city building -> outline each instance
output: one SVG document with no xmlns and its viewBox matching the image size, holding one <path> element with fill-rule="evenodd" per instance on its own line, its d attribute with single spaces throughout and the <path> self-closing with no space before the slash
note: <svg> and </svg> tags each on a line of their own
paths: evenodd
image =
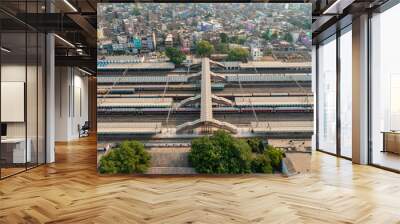
<svg viewBox="0 0 400 224">
<path fill-rule="evenodd" d="M 241 5 L 219 3 L 211 8 L 205 3 L 194 6 L 196 16 L 187 11 L 186 4 L 138 4 L 134 1 L 125 1 L 111 10 L 111 1 L 80 0 L 0 0 L 0 112 L 1 133 L 0 156 L 0 223 L 386 223 L 400 223 L 400 102 L 397 97 L 400 93 L 400 65 L 397 56 L 400 51 L 398 24 L 400 20 L 400 4 L 397 0 L 368 1 L 318 0 L 303 4 L 286 2 L 282 4 L 246 2 Z M 98 173 L 98 155 L 116 146 L 109 142 L 110 136 L 128 138 L 133 135 L 146 139 L 161 135 L 169 137 L 165 142 L 147 142 L 147 148 L 157 148 L 152 155 L 163 154 L 181 160 L 174 153 L 187 154 L 192 139 L 180 142 L 175 134 L 182 131 L 185 138 L 194 134 L 199 126 L 206 135 L 216 129 L 231 131 L 237 140 L 237 134 L 268 136 L 269 144 L 282 144 L 287 157 L 295 157 L 292 165 L 309 171 L 288 177 L 277 174 L 204 175 L 156 176 L 149 178 L 142 175 L 104 175 Z M 196 58 L 195 43 L 205 38 L 216 48 L 210 57 Z M 191 59 L 175 64 L 162 52 L 167 47 L 175 47 Z M 229 60 L 229 50 L 235 48 L 248 50 L 248 62 Z M 283 143 L 273 135 L 288 135 L 291 139 Z M 105 135 L 103 148 L 98 146 L 97 136 Z M 171 164 L 163 160 L 158 160 L 160 170 Z M 146 13 L 142 7 L 148 7 L 158 13 Z M 223 37 L 220 33 L 226 33 L 229 38 L 221 45 Z M 306 166 L 301 162 L 310 159 L 311 163 Z M 132 2 L 135 7 L 128 7 L 126 2 Z"/>
<path fill-rule="evenodd" d="M 164 43 L 166 48 L 171 47 L 173 47 L 173 38 L 172 34 L 167 34 L 166 38 L 165 39 L 165 43 Z"/>
<path fill-rule="evenodd" d="M 262 51 L 258 48 L 252 47 L 251 50 L 251 56 L 253 59 L 254 60 L 259 60 L 263 55 Z"/>
</svg>

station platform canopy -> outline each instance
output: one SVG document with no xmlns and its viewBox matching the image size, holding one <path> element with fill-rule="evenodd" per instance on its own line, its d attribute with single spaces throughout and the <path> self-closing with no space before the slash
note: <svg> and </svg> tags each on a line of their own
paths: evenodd
<svg viewBox="0 0 400 224">
<path fill-rule="evenodd" d="M 257 107 L 264 106 L 309 106 L 313 105 L 313 97 L 311 96 L 302 96 L 284 97 L 280 97 L 273 96 L 269 97 L 235 97 L 235 102 L 236 106 L 242 107 L 246 106 L 253 106 Z"/>
<path fill-rule="evenodd" d="M 122 77 L 114 76 L 98 76 L 97 78 L 97 82 L 100 83 L 115 83 L 113 82 L 122 83 L 167 83 L 165 82 L 172 83 L 182 83 L 187 82 L 188 78 L 186 76 L 182 75 L 171 75 L 169 76 L 126 76 Z"/>
<path fill-rule="evenodd" d="M 254 133 L 269 133 L 286 132 L 284 133 L 291 132 L 304 132 L 311 133 L 314 131 L 313 126 L 313 121 L 274 121 L 268 122 L 262 121 L 264 122 L 251 122 L 251 128 Z"/>
<path fill-rule="evenodd" d="M 310 74 L 306 73 L 303 73 L 299 74 L 238 74 L 225 74 L 227 82 L 239 82 L 237 81 L 244 82 L 293 82 L 297 81 L 306 82 L 311 82 L 312 78 Z"/>
<path fill-rule="evenodd" d="M 105 70 L 122 69 L 126 69 L 139 70 L 137 69 L 144 70 L 152 70 L 157 69 L 161 70 L 162 69 L 167 70 L 171 70 L 175 68 L 175 64 L 168 62 L 157 62 L 153 63 L 149 62 L 137 63 L 121 63 L 118 62 L 114 63 L 109 63 L 104 65 L 100 67 L 98 67 L 98 70 Z"/>
<path fill-rule="evenodd" d="M 143 108 L 148 107 L 171 107 L 173 100 L 172 98 L 161 98 L 157 97 L 159 98 L 98 98 L 97 103 L 98 107 L 139 107 Z"/>
<path fill-rule="evenodd" d="M 241 63 L 240 66 L 242 68 L 311 68 L 312 64 L 311 62 L 290 62 L 272 61 L 250 61 L 252 62 L 245 63 Z"/>
<path fill-rule="evenodd" d="M 100 134 L 154 134 L 161 133 L 161 130 L 162 126 L 161 122 L 139 122 L 141 123 L 135 122 L 99 122 L 97 125 L 97 133 Z"/>
</svg>

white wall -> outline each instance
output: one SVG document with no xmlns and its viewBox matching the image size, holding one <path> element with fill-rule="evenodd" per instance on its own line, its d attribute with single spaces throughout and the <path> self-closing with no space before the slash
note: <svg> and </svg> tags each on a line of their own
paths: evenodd
<svg viewBox="0 0 400 224">
<path fill-rule="evenodd" d="M 1 81 L 8 82 L 16 81 L 21 82 L 25 82 L 26 68 L 24 63 L 23 65 L 17 64 L 5 64 L 1 66 Z M 7 137 L 25 137 L 25 122 L 10 122 L 12 123 L 7 123 Z M 1 110 L 5 110 L 8 108 L 1 108 Z"/>
<path fill-rule="evenodd" d="M 69 67 L 56 67 L 56 80 L 55 87 L 56 85 L 55 98 L 55 141 L 69 141 L 79 138 L 78 125 L 83 125 L 88 119 L 88 78 L 81 72 L 75 68 Z"/>
<path fill-rule="evenodd" d="M 5 64 L 1 66 L 1 81 L 18 81 L 25 82 L 25 77 L 26 73 L 25 68 L 26 70 L 25 64 L 21 65 L 15 64 Z"/>
<path fill-rule="evenodd" d="M 69 114 L 69 90 L 70 80 L 69 69 L 66 67 L 56 67 L 55 70 L 55 141 L 67 141 L 69 137 L 68 134 L 70 132 L 69 129 L 68 119 L 70 115 Z"/>
<path fill-rule="evenodd" d="M 26 114 L 27 118 L 20 122 L 7 122 L 7 138 L 24 138 L 26 135 L 29 140 L 32 158 L 32 162 L 36 162 L 37 158 L 39 163 L 44 163 L 44 152 L 45 148 L 44 137 L 45 132 L 44 129 L 45 123 L 43 110 L 44 112 L 44 86 L 42 68 L 35 65 L 31 65 L 25 66 L 25 63 L 21 64 L 15 63 L 5 64 L 1 65 L 1 82 L 23 82 L 26 86 L 26 108 L 24 102 L 22 108 L 18 109 L 20 113 Z M 13 113 L 12 108 L 3 107 L 1 108 L 2 112 Z M 24 90 L 20 90 L 20 94 L 25 94 Z M 2 98 L 8 96 L 2 94 Z"/>
</svg>

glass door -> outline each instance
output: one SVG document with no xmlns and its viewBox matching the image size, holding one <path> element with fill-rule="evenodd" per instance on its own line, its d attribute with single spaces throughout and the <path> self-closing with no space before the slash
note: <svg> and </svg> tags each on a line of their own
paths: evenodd
<svg viewBox="0 0 400 224">
<path fill-rule="evenodd" d="M 31 162 L 31 158 L 30 143 L 27 139 L 27 122 L 26 111 L 27 69 L 26 63 L 27 59 L 27 37 L 26 32 L 2 32 L 1 37 L 1 88 L 1 127 L 2 131 L 1 142 L 1 174 L 3 178 L 26 170 L 27 163 Z"/>
<path fill-rule="evenodd" d="M 352 33 L 351 26 L 349 26 L 341 31 L 340 42 L 340 123 L 340 155 L 347 158 L 352 158 Z"/>
<path fill-rule="evenodd" d="M 336 92 L 336 36 L 334 35 L 326 41 L 319 45 L 318 52 L 318 125 L 318 149 L 329 153 L 336 154 Z"/>
<path fill-rule="evenodd" d="M 381 13 L 373 15 L 371 19 L 371 61 L 372 68 L 371 75 L 371 96 L 370 100 L 371 108 L 370 114 L 372 147 L 370 153 L 371 160 L 372 164 L 389 169 L 400 171 L 400 103 L 399 99 L 400 93 L 400 64 L 398 58 L 398 52 L 400 52 L 400 44 L 398 40 L 398 30 L 393 28 L 398 26 L 398 21 L 400 21 L 400 3 Z"/>
<path fill-rule="evenodd" d="M 0 90 L 1 95 L 0 100 L 1 103 L 0 108 L 1 138 L 0 151 L 0 178 L 4 178 L 37 166 L 41 164 L 45 163 L 45 60 L 46 58 L 45 47 L 46 42 L 45 35 L 26 24 L 0 12 L 0 69 Z M 36 1 L 32 2 L 22 1 L 1 1 L 0 7 L 8 7 L 23 16 L 25 12 L 32 13 L 37 13 L 44 12 L 44 1 Z"/>
</svg>

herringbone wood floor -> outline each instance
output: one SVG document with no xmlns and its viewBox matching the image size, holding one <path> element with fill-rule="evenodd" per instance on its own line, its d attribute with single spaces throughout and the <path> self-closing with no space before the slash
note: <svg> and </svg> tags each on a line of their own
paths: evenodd
<svg viewBox="0 0 400 224">
<path fill-rule="evenodd" d="M 77 142 L 57 145 L 57 163 L 43 166 L 19 175 L 0 181 L 0 223 L 165 223 L 316 223 L 400 223 L 400 175 L 366 166 L 353 165 L 348 161 L 320 153 L 314 153 L 312 160 L 312 173 L 288 178 L 274 175 L 230 177 L 195 177 L 153 178 L 125 176 L 101 177 L 96 174 L 96 151 L 95 140 L 93 137 Z"/>
</svg>

